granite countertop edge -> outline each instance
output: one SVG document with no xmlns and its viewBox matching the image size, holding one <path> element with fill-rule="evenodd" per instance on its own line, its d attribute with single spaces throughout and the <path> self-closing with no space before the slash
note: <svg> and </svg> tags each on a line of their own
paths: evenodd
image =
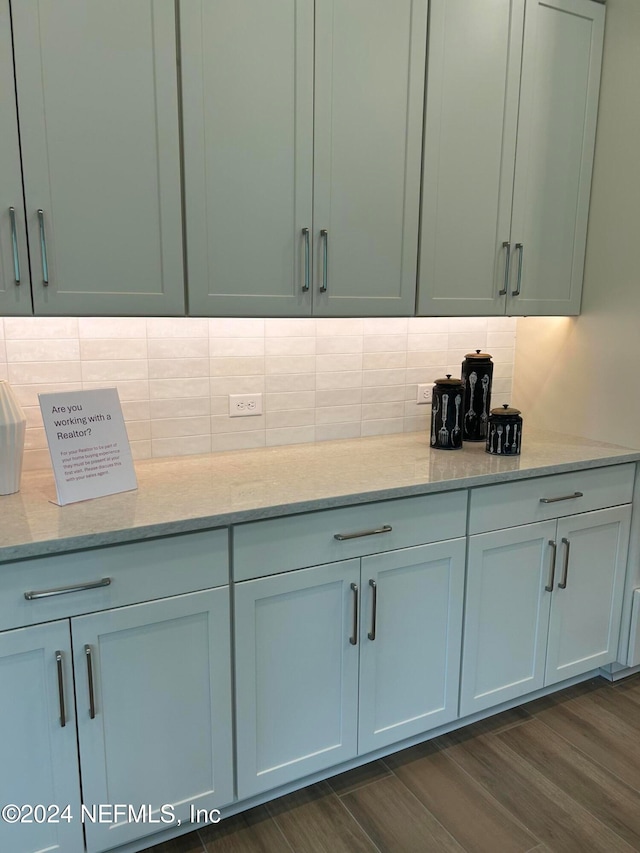
<svg viewBox="0 0 640 853">
<path fill-rule="evenodd" d="M 588 469 L 640 461 L 640 451 L 575 438 L 573 446 L 601 454 L 594 457 L 531 465 L 507 470 L 513 459 L 495 460 L 497 464 L 504 464 L 505 470 L 468 474 L 464 473 L 432 481 L 427 478 L 422 482 L 403 483 L 393 482 L 393 471 L 389 475 L 387 485 L 353 491 L 342 491 L 337 486 L 334 493 L 310 497 L 294 496 L 290 503 L 276 498 L 272 504 L 262 498 L 250 505 L 213 512 L 182 514 L 178 510 L 174 517 L 146 523 L 112 526 L 105 522 L 103 528 L 69 535 L 59 530 L 55 536 L 40 535 L 29 527 L 29 534 L 16 532 L 12 542 L 3 545 L 0 535 L 0 563 L 9 562 L 172 535 L 184 534 L 242 523 L 386 500 L 439 493 Z M 422 464 L 433 452 L 404 434 L 396 437 L 387 436 L 376 439 L 355 439 L 310 446 L 315 461 L 323 464 L 323 453 L 331 454 L 333 445 L 348 452 L 350 445 L 364 454 L 364 461 L 375 458 L 376 450 L 389 445 L 397 452 L 405 449 L 421 454 L 416 464 Z M 259 473 L 261 461 L 265 460 L 273 465 L 280 457 L 294 454 L 296 450 L 275 448 L 270 450 L 238 451 L 220 455 L 231 470 L 226 473 L 229 479 L 235 473 L 241 489 L 243 466 L 248 460 Z M 91 512 L 103 501 L 110 501 L 127 500 L 125 493 L 58 508 L 38 493 L 41 502 L 31 501 L 37 510 L 62 519 L 71 519 L 76 514 Z M 162 465 L 189 466 L 185 459 L 193 460 L 197 457 L 182 457 L 174 460 L 148 460 L 135 466 L 140 473 Z M 481 462 L 477 445 L 467 453 L 470 464 Z M 463 460 L 458 451 L 439 455 L 437 462 L 447 466 L 446 456 Z M 215 464 L 216 453 L 202 457 L 203 464 Z M 547 447 L 551 446 L 549 433 L 540 433 Z M 29 511 L 21 505 L 25 518 L 30 526 Z M 144 477 L 139 477 L 141 490 L 145 487 Z"/>
</svg>

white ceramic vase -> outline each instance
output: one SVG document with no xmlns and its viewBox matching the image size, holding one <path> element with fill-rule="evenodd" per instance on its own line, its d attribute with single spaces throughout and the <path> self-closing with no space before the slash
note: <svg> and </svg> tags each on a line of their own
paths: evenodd
<svg viewBox="0 0 640 853">
<path fill-rule="evenodd" d="M 7 381 L 0 381 L 0 495 L 7 495 L 19 491 L 22 467 L 26 427 L 26 417 L 12 389 Z"/>
</svg>

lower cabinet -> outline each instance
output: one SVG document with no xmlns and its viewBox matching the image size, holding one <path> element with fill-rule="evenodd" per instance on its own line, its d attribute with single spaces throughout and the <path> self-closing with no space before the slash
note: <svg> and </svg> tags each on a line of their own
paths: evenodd
<svg viewBox="0 0 640 853">
<path fill-rule="evenodd" d="M 469 544 L 460 711 L 461 717 L 499 704 L 610 663 L 616 658 L 625 576 L 631 512 L 631 505 L 626 505 L 470 536 Z"/>
<path fill-rule="evenodd" d="M 239 582 L 235 588 L 236 694 L 237 722 L 237 775 L 239 799 L 247 798 L 453 720 L 457 715 L 465 551 L 465 540 L 461 538 Z"/>
<path fill-rule="evenodd" d="M 48 850 L 75 853 L 84 849 L 83 825 L 87 851 L 104 851 L 168 828 L 176 820 L 189 821 L 190 807 L 212 809 L 233 800 L 229 611 L 229 589 L 225 587 L 90 614 L 0 634 L 0 673 L 2 680 L 0 722 L 6 735 L 0 745 L 0 767 L 15 767 L 11 774 L 0 773 L 1 803 L 70 805 L 57 823 L 0 824 L 0 850 L 23 853 Z M 124 814 L 113 811 L 120 803 L 125 805 Z"/>
</svg>

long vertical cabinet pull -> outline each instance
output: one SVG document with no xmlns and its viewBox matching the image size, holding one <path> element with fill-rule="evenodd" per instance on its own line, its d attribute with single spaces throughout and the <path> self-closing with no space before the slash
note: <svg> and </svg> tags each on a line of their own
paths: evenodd
<svg viewBox="0 0 640 853">
<path fill-rule="evenodd" d="M 43 281 L 43 286 L 48 286 L 49 282 L 48 259 L 47 254 L 46 237 L 44 219 L 44 212 L 42 209 L 38 209 L 39 232 L 40 238 L 40 244 L 42 265 Z"/>
<path fill-rule="evenodd" d="M 304 251 L 305 255 L 304 272 L 304 283 L 302 287 L 302 291 L 305 292 L 309 291 L 310 287 L 310 229 L 306 227 L 302 229 L 302 233 L 304 240 Z"/>
<path fill-rule="evenodd" d="M 60 719 L 60 726 L 64 728 L 66 725 L 66 714 L 64 692 L 63 669 L 63 653 L 58 649 L 55 653 L 57 668 L 58 689 L 59 697 Z"/>
<path fill-rule="evenodd" d="M 520 295 L 521 291 L 522 272 L 523 258 L 523 243 L 515 243 L 515 250 L 519 252 L 518 263 L 518 269 L 516 289 L 512 291 L 512 295 L 516 296 Z"/>
<path fill-rule="evenodd" d="M 498 293 L 498 295 L 503 296 L 507 294 L 508 290 L 508 285 L 510 269 L 511 249 L 511 242 L 505 240 L 502 245 L 506 250 L 505 269 L 503 287 Z"/>
<path fill-rule="evenodd" d="M 563 537 L 561 541 L 564 546 L 565 544 L 565 550 L 563 566 L 563 573 L 561 582 L 557 585 L 559 589 L 566 589 L 567 584 L 569 564 L 570 552 L 570 541 L 566 538 Z"/>
<path fill-rule="evenodd" d="M 21 280 L 19 257 L 17 237 L 17 232 L 15 211 L 15 207 L 10 207 L 9 212 L 11 228 L 12 250 L 13 255 L 14 275 L 15 284 L 19 286 Z"/>
<path fill-rule="evenodd" d="M 373 642 L 376 638 L 376 630 L 377 608 L 377 585 L 375 580 L 369 579 L 369 585 L 372 590 L 372 615 L 371 630 L 368 634 L 368 639 Z"/>
<path fill-rule="evenodd" d="M 322 283 L 320 287 L 320 292 L 327 292 L 328 286 L 328 233 L 327 229 L 321 229 L 320 234 L 323 244 L 323 248 L 322 279 Z"/>
<path fill-rule="evenodd" d="M 550 574 L 548 582 L 544 589 L 548 592 L 552 592 L 554 587 L 555 571 L 555 567 L 557 551 L 557 543 L 553 540 L 549 540 L 549 545 L 552 549 L 552 553 L 550 565 Z"/>
<path fill-rule="evenodd" d="M 349 639 L 350 645 L 357 645 L 358 639 L 358 619 L 359 597 L 359 586 L 355 583 L 350 583 L 350 590 L 354 593 L 353 602 L 353 632 Z"/>
<path fill-rule="evenodd" d="M 87 670 L 90 713 L 90 719 L 95 719 L 96 713 L 94 687 L 93 669 L 92 658 L 92 651 L 90 645 L 86 644 L 84 647 L 87 664 Z"/>
</svg>

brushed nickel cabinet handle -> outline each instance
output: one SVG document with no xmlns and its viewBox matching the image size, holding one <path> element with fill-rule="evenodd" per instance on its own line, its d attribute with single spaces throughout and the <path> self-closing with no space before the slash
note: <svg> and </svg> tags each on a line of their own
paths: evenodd
<svg viewBox="0 0 640 853">
<path fill-rule="evenodd" d="M 368 639 L 372 641 L 376 640 L 376 630 L 377 608 L 377 585 L 375 580 L 369 579 L 369 585 L 372 590 L 372 617 L 371 630 L 368 634 Z"/>
<path fill-rule="evenodd" d="M 305 292 L 309 291 L 310 287 L 310 231 L 308 227 L 302 228 L 302 233 L 304 240 L 305 262 L 305 272 L 304 283 L 302 287 L 302 291 Z"/>
<path fill-rule="evenodd" d="M 352 635 L 349 639 L 350 645 L 357 645 L 358 639 L 358 618 L 359 596 L 359 588 L 357 584 L 351 582 L 350 588 L 354 594 L 353 603 L 353 631 Z"/>
<path fill-rule="evenodd" d="M 557 543 L 553 540 L 549 540 L 549 545 L 552 549 L 552 554 L 550 566 L 550 574 L 548 582 L 545 587 L 545 591 L 552 592 L 554 587 L 555 573 L 555 566 L 557 551 Z"/>
<path fill-rule="evenodd" d="M 502 245 L 506 250 L 505 270 L 503 287 L 498 293 L 498 295 L 503 296 L 507 294 L 508 290 L 509 273 L 510 269 L 511 247 L 511 241 L 504 241 Z"/>
<path fill-rule="evenodd" d="M 339 541 L 343 541 L 375 535 L 387 533 L 392 531 L 392 526 L 388 525 L 384 525 L 379 528 L 344 534 L 335 534 L 333 538 Z"/>
<path fill-rule="evenodd" d="M 17 237 L 17 231 L 15 211 L 15 207 L 10 207 L 9 212 L 11 228 L 12 250 L 13 255 L 14 275 L 15 284 L 19 286 L 21 280 L 19 257 Z"/>
<path fill-rule="evenodd" d="M 559 589 L 566 589 L 567 584 L 569 563 L 570 551 L 570 541 L 566 538 L 563 537 L 561 541 L 565 546 L 565 550 L 563 566 L 563 574 L 561 582 L 557 585 Z"/>
<path fill-rule="evenodd" d="M 519 252 L 518 267 L 517 283 L 516 288 L 512 293 L 513 296 L 518 296 L 521 292 L 522 271 L 523 259 L 523 243 L 515 243 L 515 250 Z"/>
<path fill-rule="evenodd" d="M 323 248 L 322 283 L 319 292 L 327 292 L 328 286 L 328 233 L 327 229 L 321 229 L 320 234 L 323 244 Z"/>
<path fill-rule="evenodd" d="M 33 600 L 51 597 L 66 594 L 95 589 L 111 585 L 111 578 L 106 577 L 97 581 L 84 584 L 61 587 L 37 591 L 29 591 L 24 593 L 25 600 Z"/>
<path fill-rule="evenodd" d="M 541 498 L 539 503 L 548 504 L 569 500 L 576 499 L 584 496 L 582 492 L 578 491 L 568 495 L 551 498 Z"/>
<path fill-rule="evenodd" d="M 89 697 L 89 707 L 90 719 L 95 719 L 96 713 L 94 687 L 93 667 L 92 658 L 92 651 L 90 645 L 85 644 L 84 648 L 87 664 L 88 687 Z"/>
<path fill-rule="evenodd" d="M 37 210 L 39 224 L 40 244 L 42 265 L 43 277 L 43 286 L 47 287 L 49 284 L 49 278 L 48 261 L 44 220 L 44 212 L 41 208 Z"/>
<path fill-rule="evenodd" d="M 60 727 L 66 727 L 66 715 L 64 693 L 63 670 L 63 653 L 59 650 L 55 652 L 57 668 L 58 689 L 59 697 L 60 719 Z"/>
</svg>

